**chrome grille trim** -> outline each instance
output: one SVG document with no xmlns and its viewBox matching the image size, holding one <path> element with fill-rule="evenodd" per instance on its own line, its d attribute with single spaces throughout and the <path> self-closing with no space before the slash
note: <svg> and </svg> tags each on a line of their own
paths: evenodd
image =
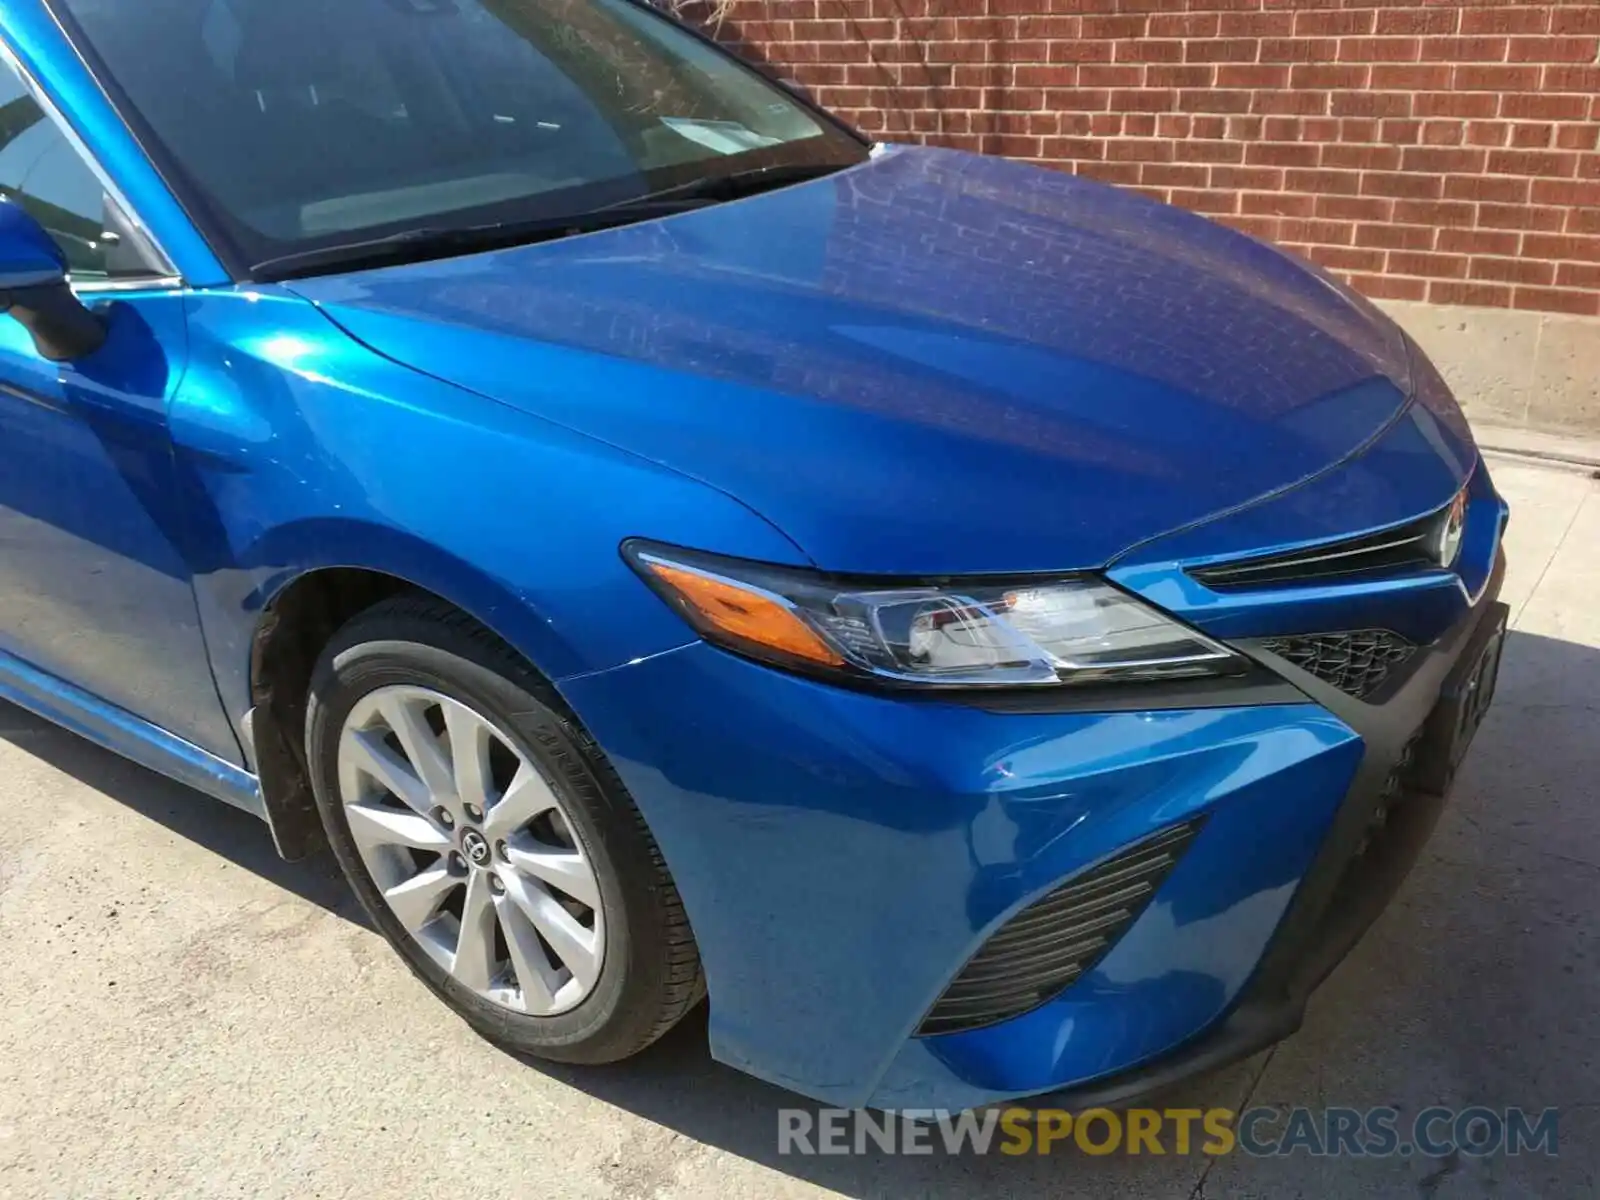
<svg viewBox="0 0 1600 1200">
<path fill-rule="evenodd" d="M 1449 518 L 1450 505 L 1441 510 L 1401 526 L 1286 553 L 1237 560 L 1188 570 L 1189 576 L 1213 590 L 1224 591 L 1295 584 L 1309 584 L 1354 575 L 1440 568 L 1432 549 L 1441 523 Z"/>
</svg>

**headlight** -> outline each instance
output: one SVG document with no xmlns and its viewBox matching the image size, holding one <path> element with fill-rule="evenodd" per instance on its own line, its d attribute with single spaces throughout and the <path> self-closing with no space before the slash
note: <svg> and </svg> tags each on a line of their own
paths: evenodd
<svg viewBox="0 0 1600 1200">
<path fill-rule="evenodd" d="M 1245 671 L 1246 661 L 1221 645 L 1094 577 L 910 586 L 833 581 L 815 574 L 631 541 L 622 548 L 630 564 L 708 641 L 775 665 L 890 684 L 949 688 L 1046 686 L 1230 674 Z"/>
</svg>

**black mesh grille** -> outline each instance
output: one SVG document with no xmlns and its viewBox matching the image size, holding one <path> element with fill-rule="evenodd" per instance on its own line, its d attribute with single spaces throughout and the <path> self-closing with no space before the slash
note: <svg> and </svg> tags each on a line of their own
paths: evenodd
<svg viewBox="0 0 1600 1200">
<path fill-rule="evenodd" d="M 1319 582 L 1334 578 L 1388 573 L 1438 567 L 1431 550 L 1436 529 L 1447 514 L 1435 513 L 1406 525 L 1371 534 L 1288 553 L 1241 560 L 1188 571 L 1191 576 L 1213 590 L 1222 591 Z"/>
<path fill-rule="evenodd" d="M 1129 847 L 1115 857 L 1074 878 L 1020 912 L 998 930 L 970 960 L 920 1024 L 919 1036 L 948 1033 L 980 1027 L 1018 1016 L 1048 1001 L 1092 968 L 1133 923 L 1185 851 L 1199 827 L 1199 821 L 1173 827 Z"/>
<path fill-rule="evenodd" d="M 1349 695 L 1363 699 L 1376 692 L 1393 672 L 1407 662 L 1415 652 L 1416 646 L 1398 635 L 1384 630 L 1365 630 L 1353 632 L 1298 636 L 1266 640 L 1263 647 Z"/>
</svg>

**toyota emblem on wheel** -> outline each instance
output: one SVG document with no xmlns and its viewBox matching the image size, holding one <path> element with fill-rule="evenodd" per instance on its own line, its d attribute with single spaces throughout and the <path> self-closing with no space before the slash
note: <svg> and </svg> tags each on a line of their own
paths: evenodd
<svg viewBox="0 0 1600 1200">
<path fill-rule="evenodd" d="M 464 833 L 461 843 L 463 852 L 470 862 L 477 866 L 484 866 L 490 861 L 491 851 L 488 843 L 481 834 L 474 830 L 469 830 Z"/>
</svg>

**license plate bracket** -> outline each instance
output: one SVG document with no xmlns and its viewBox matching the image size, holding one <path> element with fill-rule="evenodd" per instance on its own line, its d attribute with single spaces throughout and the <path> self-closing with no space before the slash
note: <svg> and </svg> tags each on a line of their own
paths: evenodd
<svg viewBox="0 0 1600 1200">
<path fill-rule="evenodd" d="M 1509 615 L 1509 607 L 1498 601 L 1480 623 L 1473 637 L 1443 686 L 1439 701 L 1425 723 L 1408 774 L 1408 783 L 1413 789 L 1441 795 L 1447 792 L 1492 702 L 1496 688 Z"/>
</svg>

